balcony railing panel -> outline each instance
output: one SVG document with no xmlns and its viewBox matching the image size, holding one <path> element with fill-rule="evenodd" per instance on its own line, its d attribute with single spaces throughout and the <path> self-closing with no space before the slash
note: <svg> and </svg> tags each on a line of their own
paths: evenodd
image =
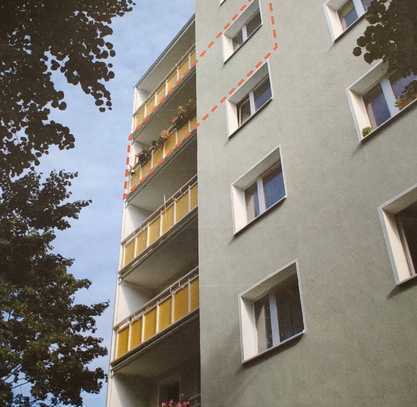
<svg viewBox="0 0 417 407">
<path fill-rule="evenodd" d="M 196 268 L 169 287 L 156 297 L 150 301 L 139 311 L 130 317 L 128 321 L 123 322 L 117 327 L 116 352 L 116 360 L 150 340 L 156 335 L 168 329 L 175 323 L 180 321 L 199 308 L 199 284 L 198 269 Z"/>
<path fill-rule="evenodd" d="M 161 207 L 154 212 L 144 223 L 137 232 L 132 235 L 123 245 L 123 258 L 122 267 L 125 267 L 138 257 L 148 248 L 162 237 L 173 227 L 178 223 L 197 207 L 198 195 L 198 189 L 196 179 L 194 178 L 185 185 L 169 200 Z"/>
<path fill-rule="evenodd" d="M 144 124 L 146 120 L 161 104 L 180 84 L 190 71 L 194 68 L 196 61 L 196 56 L 195 49 L 192 49 L 179 61 L 159 86 L 156 91 L 151 94 L 142 105 L 134 114 L 134 126 L 135 130 L 139 129 Z"/>
<path fill-rule="evenodd" d="M 133 191 L 158 167 L 177 149 L 188 139 L 196 128 L 196 118 L 194 117 L 187 121 L 180 129 L 172 131 L 161 148 L 152 150 L 150 159 L 146 164 L 142 165 L 138 163 L 135 166 L 132 171 L 130 179 L 130 191 Z"/>
</svg>

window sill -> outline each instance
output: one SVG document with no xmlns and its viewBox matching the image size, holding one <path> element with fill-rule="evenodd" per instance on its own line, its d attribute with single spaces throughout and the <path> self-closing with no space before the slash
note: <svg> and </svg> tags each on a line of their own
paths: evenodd
<svg viewBox="0 0 417 407">
<path fill-rule="evenodd" d="M 413 280 L 417 280 L 417 275 L 412 275 L 414 276 L 411 276 L 407 278 L 400 281 L 396 282 L 396 287 L 400 287 L 407 284 L 408 283 Z"/>
<path fill-rule="evenodd" d="M 267 101 L 251 116 L 242 124 L 237 128 L 230 133 L 228 137 L 230 139 L 233 137 L 250 122 L 251 122 L 254 117 L 258 115 L 261 111 L 265 109 L 268 104 L 274 99 L 272 97 Z"/>
<path fill-rule="evenodd" d="M 272 211 L 274 209 L 279 206 L 287 199 L 287 195 L 285 194 L 282 198 L 272 205 L 262 213 L 260 214 L 244 226 L 238 230 L 234 231 L 234 237 L 236 237 L 242 233 L 252 225 L 257 222 L 262 218 Z"/>
<path fill-rule="evenodd" d="M 363 143 L 367 142 L 367 141 L 381 131 L 386 127 L 390 125 L 401 116 L 405 114 L 417 106 L 417 99 L 410 103 L 402 109 L 397 113 L 384 122 L 374 129 L 367 135 L 364 137 L 361 133 L 360 136 L 360 142 Z"/>
<path fill-rule="evenodd" d="M 305 333 L 305 328 L 304 330 L 297 334 L 287 339 L 272 347 L 271 347 L 260 353 L 247 359 L 243 359 L 242 362 L 243 365 L 249 364 L 254 361 L 263 357 L 264 357 L 270 353 L 278 350 L 285 347 L 285 345 L 288 345 L 294 341 L 301 338 Z"/>
<path fill-rule="evenodd" d="M 354 22 L 342 32 L 335 37 L 333 39 L 333 45 L 334 45 L 346 35 L 364 19 L 366 15 L 366 13 L 361 16 Z"/>
<path fill-rule="evenodd" d="M 227 57 L 224 61 L 223 63 L 225 66 L 227 62 L 240 51 L 249 40 L 261 29 L 263 24 L 261 22 L 261 25 L 255 29 L 255 31 L 244 41 L 242 43 L 238 48 L 234 50 L 232 54 Z"/>
</svg>

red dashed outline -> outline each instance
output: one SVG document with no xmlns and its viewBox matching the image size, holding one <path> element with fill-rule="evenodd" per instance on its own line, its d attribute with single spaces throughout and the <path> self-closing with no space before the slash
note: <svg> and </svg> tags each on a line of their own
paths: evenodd
<svg viewBox="0 0 417 407">
<path fill-rule="evenodd" d="M 279 47 L 277 39 L 278 38 L 275 15 L 273 15 L 274 11 L 272 0 L 267 3 L 268 17 L 271 26 L 272 38 L 272 50 L 268 52 L 256 62 L 255 66 L 250 69 L 246 74 L 245 77 L 240 79 L 233 87 L 228 90 L 227 95 L 223 95 L 219 100 L 219 103 L 214 104 L 209 110 L 209 111 L 202 115 L 201 119 L 196 121 L 196 128 L 200 127 L 201 123 L 207 121 L 212 113 L 213 114 L 219 110 L 219 105 L 223 106 L 227 99 L 234 94 L 239 87 L 240 87 L 254 75 L 263 65 L 267 61 L 272 57 L 273 52 L 277 51 Z M 214 39 L 210 40 L 207 46 L 207 48 L 195 53 L 201 58 L 204 58 L 207 54 L 209 49 L 213 48 L 215 45 L 217 40 L 220 39 L 231 25 L 255 0 L 248 0 L 240 6 L 238 13 L 234 14 L 224 26 L 222 31 L 217 32 Z M 130 174 L 130 158 L 131 144 L 133 140 L 133 134 L 130 134 L 128 138 L 128 144 L 126 164 L 123 199 L 125 202 L 129 195 L 128 185 L 129 185 L 128 179 Z M 195 66 L 199 63 L 200 59 L 196 59 Z"/>
</svg>

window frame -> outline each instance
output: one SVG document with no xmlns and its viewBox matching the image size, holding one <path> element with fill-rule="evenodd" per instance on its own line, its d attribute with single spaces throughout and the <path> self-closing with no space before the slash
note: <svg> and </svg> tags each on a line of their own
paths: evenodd
<svg viewBox="0 0 417 407">
<path fill-rule="evenodd" d="M 271 82 L 269 72 L 264 76 L 263 76 L 241 100 L 236 104 L 237 114 L 237 126 L 238 124 L 237 130 L 243 126 L 254 116 L 273 98 Z M 256 107 L 255 94 L 256 90 L 260 88 L 267 80 L 269 84 L 269 89 L 271 96 L 263 103 L 257 108 Z M 241 119 L 241 107 L 248 98 L 249 102 L 250 113 L 248 117 L 243 121 Z"/>
<path fill-rule="evenodd" d="M 397 101 L 391 81 L 391 77 L 396 73 L 389 73 L 387 65 L 381 61 L 378 63 L 346 89 L 349 105 L 354 121 L 359 142 L 367 141 L 371 135 L 378 131 L 412 106 L 416 104 L 417 98 L 412 101 L 402 108 L 397 107 L 396 103 Z M 374 126 L 366 106 L 365 99 L 372 89 L 379 85 L 391 116 L 377 126 Z M 363 131 L 369 127 L 369 131 L 366 135 Z"/>
<path fill-rule="evenodd" d="M 239 295 L 239 317 L 241 350 L 241 363 L 245 364 L 272 352 L 281 347 L 302 337 L 307 331 L 303 291 L 300 272 L 298 265 L 298 260 L 296 259 L 285 265 L 257 283 Z M 255 303 L 268 295 L 273 296 L 273 291 L 294 274 L 296 275 L 297 281 L 303 327 L 301 331 L 286 339 L 280 341 L 279 330 L 279 326 L 273 327 L 272 320 L 276 317 L 276 323 L 278 326 L 278 315 L 279 311 L 276 302 L 271 310 L 271 314 L 275 313 L 274 318 L 271 318 L 271 328 L 276 338 L 278 334 L 278 341 L 274 340 L 272 346 L 260 352 L 257 339 L 258 333 L 256 326 L 255 315 Z"/>
<path fill-rule="evenodd" d="M 261 4 L 261 0 L 254 0 L 226 30 L 223 35 L 223 64 L 227 63 L 261 28 L 263 26 L 264 22 Z M 247 26 L 259 13 L 260 23 L 248 36 Z M 240 32 L 242 36 L 242 42 L 235 47 L 234 40 Z"/>
<path fill-rule="evenodd" d="M 381 205 L 378 209 L 378 213 L 391 266 L 394 276 L 395 283 L 397 286 L 417 278 L 417 266 L 413 262 L 409 250 L 407 240 L 404 235 L 404 232 L 399 221 L 398 216 L 404 209 L 417 202 L 417 183 L 415 185 Z"/>
<path fill-rule="evenodd" d="M 363 0 L 326 0 L 323 6 L 326 18 L 330 32 L 333 42 L 335 42 L 346 33 L 364 18 L 366 11 L 365 6 Z M 343 26 L 342 17 L 339 12 L 350 2 L 352 2 L 353 8 L 356 12 L 357 16 L 356 20 L 346 27 Z"/>
<path fill-rule="evenodd" d="M 251 225 L 263 217 L 286 200 L 288 196 L 288 190 L 285 175 L 285 171 L 281 147 L 277 146 L 231 184 L 231 200 L 233 223 L 233 234 L 236 236 L 245 230 Z M 263 178 L 268 171 L 277 165 L 280 165 L 281 170 L 284 193 L 277 201 L 267 208 L 264 206 L 265 210 L 261 211 L 261 205 L 259 205 L 260 214 L 249 220 L 246 198 L 246 191 L 256 183 L 258 189 L 258 180 L 262 183 L 261 191 L 264 191 L 263 182 Z M 263 205 L 265 205 L 264 198 L 263 196 Z M 261 192 L 258 190 L 257 195 Z"/>
</svg>

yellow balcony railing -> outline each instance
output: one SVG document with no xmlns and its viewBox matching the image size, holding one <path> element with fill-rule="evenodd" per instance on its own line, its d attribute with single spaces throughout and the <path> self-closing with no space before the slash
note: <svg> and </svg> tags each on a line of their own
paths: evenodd
<svg viewBox="0 0 417 407">
<path fill-rule="evenodd" d="M 162 82 L 157 89 L 157 90 L 152 93 L 134 114 L 134 131 L 139 130 L 140 128 L 147 120 L 158 108 L 163 102 L 183 81 L 188 74 L 194 67 L 196 63 L 196 56 L 195 47 L 190 51 L 188 51 L 186 55 L 179 61 Z"/>
<path fill-rule="evenodd" d="M 130 180 L 130 192 L 132 192 L 158 167 L 189 138 L 192 133 L 196 128 L 196 119 L 195 117 L 185 123 L 180 129 L 172 131 L 161 148 L 157 150 L 152 150 L 150 159 L 145 165 L 136 164 L 131 173 Z"/>
<path fill-rule="evenodd" d="M 190 180 L 167 201 L 147 218 L 139 229 L 135 232 L 122 243 L 123 247 L 122 267 L 125 267 L 137 258 L 151 246 L 161 238 L 197 207 L 198 198 L 197 181 L 195 176 Z"/>
<path fill-rule="evenodd" d="M 149 341 L 158 334 L 169 329 L 173 325 L 182 320 L 193 312 L 199 308 L 199 286 L 198 267 L 190 272 L 147 303 L 137 312 L 121 323 L 115 328 L 117 333 L 116 340 L 116 349 L 115 360 L 119 359 L 129 352 L 139 347 Z"/>
</svg>

